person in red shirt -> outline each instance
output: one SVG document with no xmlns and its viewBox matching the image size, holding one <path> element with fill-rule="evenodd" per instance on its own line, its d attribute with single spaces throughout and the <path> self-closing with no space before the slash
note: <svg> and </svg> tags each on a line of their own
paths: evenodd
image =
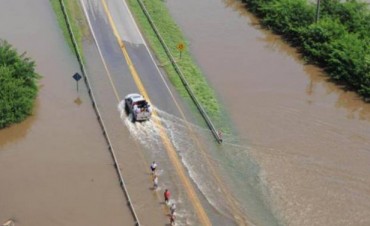
<svg viewBox="0 0 370 226">
<path fill-rule="evenodd" d="M 164 195 L 165 203 L 168 204 L 170 197 L 171 194 L 170 193 L 168 189 L 165 189 Z"/>
</svg>

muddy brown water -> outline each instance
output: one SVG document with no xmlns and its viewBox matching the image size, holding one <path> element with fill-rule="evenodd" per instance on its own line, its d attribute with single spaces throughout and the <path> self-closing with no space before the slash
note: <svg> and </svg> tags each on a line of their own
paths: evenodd
<svg viewBox="0 0 370 226">
<path fill-rule="evenodd" d="M 239 193 L 239 197 L 253 222 L 258 225 L 273 225 L 277 224 L 302 226 L 309 225 L 370 225 L 370 104 L 364 103 L 355 93 L 347 91 L 328 81 L 319 68 L 311 65 L 305 65 L 296 51 L 280 40 L 280 38 L 260 28 L 256 19 L 247 13 L 241 4 L 233 0 L 223 1 L 171 0 L 166 3 L 172 15 L 183 31 L 189 42 L 189 48 L 228 111 L 238 134 L 236 139 L 231 136 L 225 139 L 223 148 L 231 152 L 248 152 L 250 159 L 245 159 L 245 166 L 251 159 L 258 167 L 255 177 L 257 182 L 264 186 L 254 195 L 262 197 L 264 204 L 257 204 L 241 198 L 247 194 Z M 264 208 L 255 211 L 254 205 L 266 205 L 268 210 Z M 234 186 L 236 194 L 243 186 Z M 240 172 L 239 179 L 249 180 Z M 263 219 L 272 215 L 269 220 Z"/>
<path fill-rule="evenodd" d="M 240 173 L 230 181 L 230 185 L 249 219 L 257 225 L 370 225 L 369 174 L 370 108 L 353 93 L 344 91 L 326 80 L 318 68 L 304 65 L 295 51 L 280 41 L 278 37 L 265 32 L 258 27 L 254 18 L 247 14 L 233 1 L 189 1 L 172 0 L 166 2 L 190 41 L 190 48 L 228 111 L 238 133 L 237 138 L 226 133 L 223 148 L 225 155 L 229 152 L 237 158 L 227 170 Z M 22 123 L 0 131 L 0 224 L 13 218 L 17 225 L 125 225 L 132 221 L 117 180 L 110 157 L 82 83 L 80 83 L 80 95 L 77 95 L 75 83 L 70 77 L 78 68 L 61 35 L 48 1 L 13 1 L 7 0 L 0 3 L 0 37 L 4 38 L 36 60 L 38 72 L 43 75 L 42 85 L 33 116 Z M 249 193 L 243 187 L 250 178 L 264 186 Z M 201 166 L 202 162 L 196 163 L 197 156 L 189 158 L 189 163 Z M 215 159 L 218 165 L 223 165 L 223 158 Z M 218 205 L 216 196 L 212 205 Z M 252 196 L 262 197 L 258 199 L 248 198 Z M 241 183 L 233 182 L 236 177 Z"/>
<path fill-rule="evenodd" d="M 45 0 L 30 1 L 24 0 L 15 1 L 9 0 L 0 1 L 0 38 L 5 39 L 21 52 L 26 51 L 28 56 L 35 60 L 37 64 L 36 70 L 42 76 L 40 89 L 33 115 L 21 123 L 0 131 L 0 225 L 13 218 L 15 225 L 125 225 L 134 223 L 118 181 L 106 143 L 102 135 L 84 85 L 80 80 L 79 95 L 76 90 L 76 83 L 71 77 L 78 69 L 77 62 L 66 44 L 58 25 L 49 1 Z"/>
</svg>

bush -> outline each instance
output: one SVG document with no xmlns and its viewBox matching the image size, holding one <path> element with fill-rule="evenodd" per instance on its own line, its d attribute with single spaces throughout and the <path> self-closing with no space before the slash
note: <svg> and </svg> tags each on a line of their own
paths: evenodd
<svg viewBox="0 0 370 226">
<path fill-rule="evenodd" d="M 358 90 L 362 87 L 370 87 L 369 79 L 370 75 L 370 65 L 367 61 L 365 56 L 370 54 L 368 46 L 358 38 L 356 34 L 345 34 L 340 38 L 333 41 L 330 45 L 330 52 L 327 63 L 326 70 L 330 73 L 331 77 L 337 80 L 342 80 L 348 82 L 352 86 Z"/>
<path fill-rule="evenodd" d="M 358 2 L 355 0 L 349 0 L 344 2 L 340 0 L 322 0 L 320 13 L 322 18 L 316 23 L 314 23 L 316 5 L 305 0 L 242 0 L 250 10 L 260 17 L 263 25 L 280 34 L 294 46 L 299 47 L 305 59 L 324 68 L 330 77 L 336 80 L 343 81 L 347 83 L 349 87 L 353 88 L 360 94 L 365 97 L 370 97 L 370 13 L 366 4 Z"/>
<path fill-rule="evenodd" d="M 308 5 L 306 0 L 273 0 L 263 5 L 261 8 L 262 13 L 266 16 L 261 20 L 264 25 L 269 27 L 276 33 L 285 35 L 285 37 L 289 39 L 297 36 L 299 28 L 308 26 L 313 22 L 314 14 L 314 8 L 310 5 Z"/>
<path fill-rule="evenodd" d="M 347 29 L 351 33 L 357 33 L 360 38 L 370 38 L 370 13 L 365 3 L 359 2 L 352 0 L 344 2 L 340 2 L 339 0 L 324 0 L 321 5 L 321 14 L 325 16 L 329 16 L 335 20 L 339 20 Z"/>
<path fill-rule="evenodd" d="M 0 41 L 0 128 L 3 128 L 11 124 L 19 122 L 23 120 L 32 113 L 33 105 L 38 91 L 37 82 L 39 76 L 34 72 L 35 64 L 29 57 L 25 57 L 25 53 L 19 55 L 13 47 L 5 41 Z"/>
<path fill-rule="evenodd" d="M 346 27 L 338 21 L 327 17 L 323 18 L 316 23 L 312 24 L 305 28 L 301 30 L 300 36 L 301 46 L 302 51 L 306 58 L 310 61 L 319 65 L 324 66 L 327 64 L 328 54 L 331 48 L 330 45 L 332 41 L 338 39 L 343 36 L 346 32 Z"/>
</svg>

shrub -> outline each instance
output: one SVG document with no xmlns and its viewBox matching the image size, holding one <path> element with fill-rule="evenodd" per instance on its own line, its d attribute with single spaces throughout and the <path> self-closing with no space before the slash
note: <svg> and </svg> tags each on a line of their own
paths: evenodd
<svg viewBox="0 0 370 226">
<path fill-rule="evenodd" d="M 300 38 L 302 51 L 306 57 L 308 59 L 312 62 L 317 64 L 323 66 L 327 63 L 328 56 L 330 49 L 330 45 L 332 41 L 338 39 L 343 36 L 346 32 L 346 27 L 338 21 L 328 17 L 318 20 L 318 23 L 314 23 L 305 28 L 301 30 Z"/>
<path fill-rule="evenodd" d="M 320 20 L 315 24 L 314 21 L 316 5 L 305 0 L 241 0 L 247 4 L 248 9 L 260 17 L 263 25 L 280 34 L 294 46 L 299 47 L 305 59 L 324 68 L 330 77 L 336 80 L 344 81 L 351 87 L 364 97 L 370 97 L 370 13 L 366 4 L 358 2 L 355 0 L 349 0 L 344 2 L 340 0 L 321 0 Z"/>
<path fill-rule="evenodd" d="M 300 31 L 303 27 L 307 27 L 313 22 L 314 14 L 314 7 L 308 4 L 306 0 L 273 0 L 261 6 L 261 12 L 265 15 L 262 20 L 262 24 L 272 29 L 275 33 L 284 35 L 284 38 L 290 41 L 294 46 L 298 45 Z"/>
<path fill-rule="evenodd" d="M 37 84 L 39 77 L 34 71 L 35 65 L 34 61 L 27 57 L 25 57 L 25 53 L 19 55 L 13 47 L 5 41 L 0 41 L 0 128 L 3 128 L 11 124 L 19 122 L 23 120 L 32 113 L 33 104 L 37 94 L 38 89 Z"/>
<path fill-rule="evenodd" d="M 370 87 L 369 79 L 370 73 L 370 65 L 367 61 L 365 56 L 370 54 L 369 48 L 363 41 L 358 38 L 356 34 L 345 34 L 340 38 L 333 41 L 330 45 L 330 52 L 327 63 L 326 70 L 330 73 L 331 77 L 337 80 L 343 80 L 347 82 L 352 86 L 357 89 L 361 89 L 361 87 Z"/>
<path fill-rule="evenodd" d="M 370 13 L 367 7 L 366 3 L 356 1 L 352 0 L 344 2 L 340 2 L 339 0 L 324 0 L 321 5 L 321 14 L 325 16 L 325 15 L 329 16 L 335 20 L 339 20 L 347 29 L 351 33 L 357 33 L 362 38 L 366 38 L 370 37 Z"/>
</svg>

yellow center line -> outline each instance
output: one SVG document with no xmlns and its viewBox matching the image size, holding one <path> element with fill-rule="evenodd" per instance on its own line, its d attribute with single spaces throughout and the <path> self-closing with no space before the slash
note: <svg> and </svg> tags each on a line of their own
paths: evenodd
<svg viewBox="0 0 370 226">
<path fill-rule="evenodd" d="M 153 117 L 157 125 L 159 133 L 168 155 L 180 179 L 183 184 L 185 189 L 199 219 L 204 226 L 212 225 L 197 195 L 193 186 L 185 172 L 185 170 L 180 161 L 177 155 L 174 147 L 160 122 L 157 117 Z M 125 59 L 129 67 L 132 76 L 141 94 L 145 96 L 148 100 L 150 102 L 149 96 L 141 81 L 141 80 L 131 60 L 125 47 L 124 43 L 121 39 L 115 24 L 109 10 L 105 0 L 101 0 L 102 3 L 115 37 L 117 40 Z M 153 115 L 157 116 L 157 112 L 153 109 Z"/>
</svg>

